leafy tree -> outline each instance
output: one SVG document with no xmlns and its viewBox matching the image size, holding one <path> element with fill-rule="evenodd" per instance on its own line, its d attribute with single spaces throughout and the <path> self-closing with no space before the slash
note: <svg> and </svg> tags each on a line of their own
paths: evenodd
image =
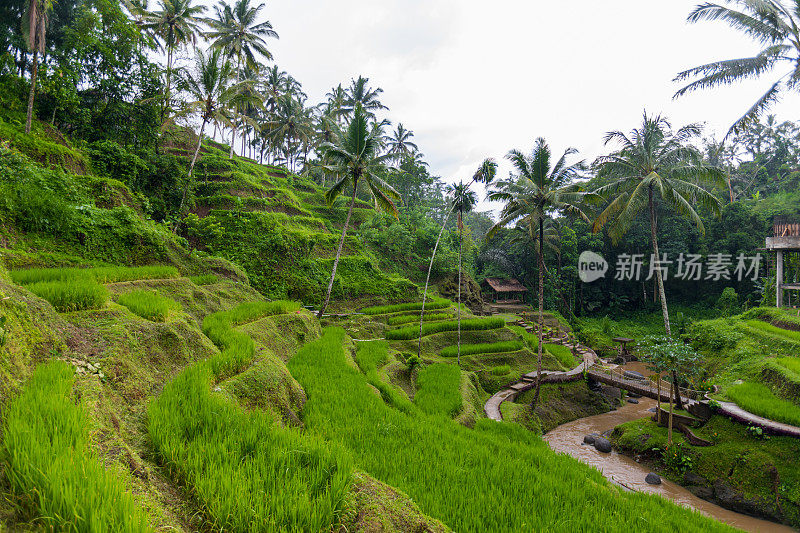
<svg viewBox="0 0 800 533">
<path fill-rule="evenodd" d="M 199 154 L 206 125 L 211 121 L 224 124 L 230 122 L 230 109 L 243 93 L 240 87 L 233 83 L 233 69 L 229 60 L 223 57 L 220 49 L 211 49 L 207 55 L 198 49 L 196 53 L 193 71 L 187 71 L 182 77 L 182 89 L 189 95 L 190 99 L 186 104 L 186 112 L 190 114 L 199 115 L 201 122 L 197 143 L 189 166 L 188 175 L 179 208 L 179 214 L 182 214 L 192 182 L 193 172 Z"/>
<path fill-rule="evenodd" d="M 345 96 L 342 108 L 344 114 L 349 114 L 353 112 L 356 106 L 360 105 L 368 117 L 375 119 L 375 111 L 380 110 L 388 110 L 388 108 L 380 102 L 380 96 L 384 90 L 380 88 L 373 88 L 368 85 L 370 79 L 359 75 L 358 79 L 351 80 L 351 86 L 345 90 Z"/>
<path fill-rule="evenodd" d="M 475 172 L 470 182 L 464 188 L 463 181 L 461 184 L 462 195 L 453 197 L 449 203 L 443 219 L 442 226 L 433 249 L 426 279 L 420 315 L 420 324 L 418 346 L 418 356 L 421 356 L 421 348 L 422 330 L 427 293 L 431 274 L 438 247 L 450 216 L 454 211 L 458 210 L 460 215 L 462 213 L 461 209 L 467 201 L 463 194 L 474 183 L 490 184 L 496 176 L 497 164 L 493 159 L 487 158 L 481 164 Z M 459 274 L 459 299 L 460 297 L 460 272 Z M 460 304 L 459 306 L 459 318 L 460 316 Z M 461 261 L 459 255 L 459 265 Z"/>
<path fill-rule="evenodd" d="M 53 0 L 29 0 L 22 22 L 22 29 L 26 46 L 33 54 L 31 69 L 30 89 L 28 100 L 25 132 L 30 133 L 32 123 L 34 102 L 39 64 L 39 55 L 45 52 L 46 33 L 49 14 L 53 6 Z"/>
<path fill-rule="evenodd" d="M 643 339 L 639 354 L 643 360 L 653 371 L 658 373 L 659 385 L 661 373 L 666 372 L 673 374 L 670 386 L 670 398 L 668 428 L 668 444 L 672 444 L 673 412 L 673 403 L 672 398 L 681 398 L 676 375 L 680 372 L 683 376 L 695 373 L 700 366 L 700 357 L 691 347 L 682 341 L 669 336 L 648 336 Z M 660 387 L 659 389 L 659 422 L 660 420 Z M 675 402 L 680 407 L 679 403 Z"/>
<path fill-rule="evenodd" d="M 192 5 L 194 0 L 159 0 L 159 9 L 145 15 L 145 22 L 143 26 L 146 30 L 152 31 L 162 41 L 167 53 L 166 85 L 161 116 L 162 123 L 166 120 L 167 114 L 171 106 L 171 94 L 174 54 L 177 49 L 189 43 L 194 45 L 200 29 L 200 21 L 199 16 L 207 9 L 202 5 Z"/>
<path fill-rule="evenodd" d="M 402 123 L 399 123 L 396 128 L 388 138 L 388 150 L 390 154 L 392 154 L 398 163 L 402 160 L 402 158 L 418 150 L 418 146 L 413 142 L 411 140 L 414 135 L 412 131 L 406 129 Z"/>
<path fill-rule="evenodd" d="M 326 200 L 330 206 L 346 187 L 352 187 L 352 193 L 345 222 L 335 258 L 325 300 L 318 313 L 318 318 L 322 317 L 329 303 L 337 269 L 360 183 L 366 184 L 377 207 L 397 216 L 397 209 L 394 202 L 400 200 L 399 194 L 379 176 L 386 168 L 385 163 L 389 155 L 380 153 L 380 140 L 382 136 L 382 123 L 370 124 L 367 113 L 358 102 L 354 108 L 353 116 L 346 130 L 338 133 L 334 142 L 319 147 L 329 162 L 323 169 L 339 177 L 338 181 L 326 192 Z"/>
<path fill-rule="evenodd" d="M 551 162 L 551 151 L 544 138 L 538 138 L 531 154 L 527 155 L 518 150 L 512 150 L 506 155 L 517 173 L 509 179 L 499 183 L 498 187 L 490 192 L 489 199 L 506 203 L 500 214 L 500 219 L 490 230 L 487 237 L 491 238 L 499 229 L 515 222 L 526 228 L 531 241 L 536 243 L 538 234 L 538 284 L 539 340 L 537 363 L 537 379 L 532 407 L 536 405 L 539 396 L 543 346 L 544 278 L 545 264 L 544 259 L 545 221 L 554 211 L 571 214 L 586 218 L 579 205 L 584 199 L 585 194 L 574 183 L 580 176 L 585 167 L 583 162 L 568 164 L 567 158 L 577 152 L 574 148 L 567 149 L 553 166 Z"/>
<path fill-rule="evenodd" d="M 780 0 L 726 0 L 726 4 L 739 4 L 740 10 L 708 2 L 697 6 L 688 17 L 689 22 L 720 20 L 750 37 L 764 47 L 758 54 L 752 57 L 718 61 L 696 67 L 679 73 L 674 80 L 681 81 L 697 78 L 676 93 L 678 97 L 695 90 L 733 84 L 747 79 L 756 78 L 775 69 L 783 64 L 787 64 L 788 71 L 777 79 L 746 113 L 731 126 L 730 132 L 735 133 L 754 121 L 786 91 L 796 91 L 800 80 L 800 3 L 794 0 L 788 9 Z"/>
<path fill-rule="evenodd" d="M 598 232 L 610 221 L 610 235 L 615 242 L 630 228 L 642 210 L 647 209 L 650 225 L 650 241 L 653 261 L 660 261 L 657 233 L 656 198 L 669 208 L 690 219 L 701 233 L 705 231 L 703 222 L 695 207 L 703 207 L 718 216 L 722 203 L 697 183 L 706 183 L 724 186 L 724 173 L 721 169 L 705 164 L 701 152 L 686 142 L 700 135 L 700 127 L 696 125 L 685 126 L 672 133 L 670 123 L 660 116 L 649 117 L 644 113 L 642 127 L 633 130 L 630 137 L 619 131 L 606 133 L 605 144 L 616 142 L 622 147 L 610 155 L 599 157 L 595 163 L 600 177 L 612 178 L 612 182 L 594 191 L 601 196 L 609 196 L 611 201 L 594 222 L 593 231 Z M 659 298 L 667 335 L 671 335 L 668 309 L 661 269 L 656 267 L 655 272 Z"/>
<path fill-rule="evenodd" d="M 266 45 L 266 38 L 279 38 L 269 21 L 257 22 L 260 11 L 264 8 L 265 4 L 261 3 L 253 8 L 250 4 L 250 0 L 237 0 L 233 7 L 221 1 L 215 8 L 215 17 L 204 20 L 212 29 L 203 35 L 212 41 L 212 48 L 223 49 L 228 56 L 236 59 L 236 83 L 240 81 L 243 59 L 249 68 L 257 68 L 259 56 L 271 61 L 272 55 Z M 231 145 L 229 157 L 233 158 L 234 143 L 238 121 L 234 120 L 232 127 Z"/>
</svg>

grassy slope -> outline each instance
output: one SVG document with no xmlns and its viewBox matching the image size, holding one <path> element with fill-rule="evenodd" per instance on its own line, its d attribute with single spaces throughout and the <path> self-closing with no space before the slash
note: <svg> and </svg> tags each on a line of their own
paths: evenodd
<svg viewBox="0 0 800 533">
<path fill-rule="evenodd" d="M 651 531 L 697 531 L 729 530 L 727 527 L 677 507 L 663 500 L 638 494 L 624 494 L 607 483 L 598 472 L 552 452 L 541 440 L 517 426 L 481 421 L 473 431 L 453 422 L 421 415 L 407 415 L 388 406 L 371 392 L 363 375 L 348 364 L 343 348 L 344 332 L 339 329 L 328 329 L 320 340 L 305 346 L 289 364 L 290 370 L 307 391 L 309 400 L 304 411 L 304 421 L 309 429 L 343 445 L 350 450 L 357 464 L 376 477 L 408 492 L 422 509 L 460 531 L 506 530 L 515 527 L 568 531 L 601 525 L 606 531 L 624 531 L 634 521 Z M 476 492 L 490 497 L 493 505 L 486 505 L 486 498 L 475 498 Z"/>
<path fill-rule="evenodd" d="M 666 444 L 667 430 L 648 419 L 636 420 L 617 427 L 613 436 L 615 444 L 634 453 L 647 457 L 662 469 L 662 473 L 677 482 L 689 485 L 693 491 L 719 503 L 730 506 L 729 489 L 741 495 L 739 502 L 745 501 L 743 510 L 747 512 L 747 505 L 751 505 L 750 513 L 758 510 L 779 521 L 784 520 L 795 527 L 800 526 L 800 465 L 796 462 L 800 451 L 800 441 L 789 437 L 773 437 L 762 439 L 750 435 L 745 427 L 720 416 L 714 416 L 704 427 L 693 430 L 699 437 L 718 443 L 710 447 L 693 447 L 686 445 L 692 458 L 694 478 L 686 478 L 678 472 L 664 470 L 658 455 L 653 453 L 652 448 L 662 449 Z M 674 433 L 675 442 L 685 442 L 682 434 Z"/>
</svg>

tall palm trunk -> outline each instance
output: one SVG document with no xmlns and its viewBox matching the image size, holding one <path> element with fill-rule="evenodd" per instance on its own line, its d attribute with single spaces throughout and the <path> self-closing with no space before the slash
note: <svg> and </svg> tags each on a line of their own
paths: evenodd
<svg viewBox="0 0 800 533">
<path fill-rule="evenodd" d="M 460 367 L 461 328 L 461 291 L 462 269 L 462 259 L 463 233 L 462 210 L 460 207 L 458 215 L 459 241 L 458 272 L 458 299 L 457 297 L 458 305 L 457 316 L 458 324 L 457 347 L 457 363 Z"/>
<path fill-rule="evenodd" d="M 168 55 L 167 60 L 167 74 L 166 87 L 165 100 L 162 109 L 161 120 L 162 124 L 165 122 L 166 118 L 167 111 L 170 106 L 171 94 L 171 87 L 173 52 L 173 46 L 167 46 L 167 51 Z"/>
<path fill-rule="evenodd" d="M 418 357 L 421 357 L 421 348 L 422 330 L 426 299 L 427 299 L 427 294 L 432 267 L 439 244 L 452 210 L 449 208 L 443 221 L 441 229 L 436 241 L 432 254 L 426 279 L 420 315 L 419 337 L 418 346 Z"/>
<path fill-rule="evenodd" d="M 178 212 L 179 216 L 182 215 L 183 211 L 188 195 L 192 180 L 193 170 L 194 167 L 198 158 L 201 147 L 203 133 L 208 121 L 208 119 L 204 117 L 199 134 L 197 143 L 190 165 L 187 178 Z M 177 230 L 179 223 L 177 219 L 173 228 L 173 233 Z"/>
<path fill-rule="evenodd" d="M 229 159 L 233 159 L 234 149 L 234 145 L 236 134 L 237 127 L 236 112 L 236 107 L 234 103 L 234 116 L 232 122 L 232 132 L 229 155 Z M 241 53 L 239 53 L 237 58 L 236 81 L 236 85 L 238 86 L 240 79 Z"/>
<path fill-rule="evenodd" d="M 656 281 L 658 292 L 658 296 L 660 301 L 666 334 L 670 337 L 671 333 L 670 322 L 662 274 L 660 268 L 656 268 Z M 660 257 L 657 240 L 657 226 L 653 196 L 653 187 L 650 185 L 648 204 L 651 229 L 651 242 L 653 250 L 654 260 L 660 261 Z M 672 370 L 672 380 L 675 386 L 675 404 L 678 409 L 683 409 L 682 401 L 678 384 L 677 374 L 675 370 Z"/>
<path fill-rule="evenodd" d="M 27 115 L 25 132 L 30 133 L 32 125 L 33 109 L 38 71 L 38 50 L 34 50 L 31 71 L 31 84 L 28 101 L 27 110 Z"/>
<path fill-rule="evenodd" d="M 327 290 L 326 298 L 318 313 L 317 317 L 321 319 L 329 303 L 336 273 L 345 240 L 346 233 L 349 225 L 356 198 L 357 191 L 358 177 L 353 175 L 353 191 L 344 227 L 343 228 L 332 271 Z"/>
<path fill-rule="evenodd" d="M 543 242 L 543 218 L 539 218 L 539 238 L 538 261 L 538 299 L 539 321 L 537 365 L 537 376 L 534 397 L 531 403 L 531 408 L 535 408 L 539 398 L 540 390 L 542 366 L 543 344 L 543 293 L 544 271 Z"/>
</svg>

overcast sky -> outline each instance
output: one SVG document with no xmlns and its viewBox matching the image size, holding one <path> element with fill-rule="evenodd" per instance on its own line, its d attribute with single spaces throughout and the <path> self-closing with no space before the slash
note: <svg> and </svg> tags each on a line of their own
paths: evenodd
<svg viewBox="0 0 800 533">
<path fill-rule="evenodd" d="M 301 81 L 312 102 L 319 102 L 329 89 L 360 74 L 384 89 L 383 101 L 390 109 L 386 117 L 414 131 L 416 141 L 430 165 L 430 171 L 449 182 L 468 177 L 485 156 L 501 160 L 510 148 L 530 150 L 536 137 L 544 136 L 558 156 L 567 146 L 575 146 L 588 162 L 604 151 L 602 136 L 608 130 L 629 130 L 639 125 L 643 109 L 668 116 L 676 126 L 691 122 L 706 122 L 708 134 L 716 132 L 718 137 L 768 88 L 769 78 L 732 87 L 696 93 L 674 101 L 671 97 L 680 86 L 671 81 L 678 71 L 710 61 L 754 54 L 759 48 L 745 37 L 721 22 L 686 23 L 686 17 L 697 2 L 693 0 L 571 0 L 552 2 L 497 0 L 492 2 L 473 0 L 268 0 L 264 14 L 281 36 L 270 44 L 278 65 Z M 780 119 L 794 119 L 800 98 L 792 97 L 774 107 Z M 509 165 L 502 165 L 500 177 L 506 177 Z"/>
</svg>

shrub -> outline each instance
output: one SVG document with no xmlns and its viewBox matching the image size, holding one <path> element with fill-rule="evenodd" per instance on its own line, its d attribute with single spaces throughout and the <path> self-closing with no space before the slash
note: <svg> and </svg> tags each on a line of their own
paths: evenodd
<svg viewBox="0 0 800 533">
<path fill-rule="evenodd" d="M 523 341 L 500 341 L 502 342 L 475 344 L 461 344 L 461 355 L 468 355 L 494 353 L 515 352 L 523 349 L 525 345 Z M 439 355 L 443 357 L 453 357 L 457 355 L 458 351 L 458 346 L 448 346 L 441 350 Z"/>
<path fill-rule="evenodd" d="M 155 290 L 137 290 L 119 296 L 117 303 L 126 307 L 135 314 L 147 320 L 158 322 L 165 322 L 172 311 L 180 311 L 181 307 L 180 304 L 169 298 L 159 295 Z"/>
<path fill-rule="evenodd" d="M 417 380 L 417 391 L 414 397 L 414 403 L 425 413 L 433 415 L 442 414 L 449 417 L 456 416 L 462 409 L 462 399 L 460 390 L 461 378 L 461 371 L 458 366 L 445 363 L 437 363 L 426 367 L 420 370 Z"/>
<path fill-rule="evenodd" d="M 422 309 L 422 302 L 413 302 L 411 303 L 406 303 L 390 305 L 374 306 L 361 309 L 362 313 L 369 315 L 388 314 L 403 311 L 417 311 Z M 435 299 L 426 303 L 425 306 L 426 311 L 446 308 L 452 305 L 452 301 L 445 299 Z"/>
<path fill-rule="evenodd" d="M 469 319 L 461 321 L 461 331 L 497 329 L 504 327 L 505 323 L 502 318 L 487 318 L 485 319 Z M 458 329 L 458 322 L 454 320 L 452 321 L 431 323 L 423 324 L 422 335 L 425 336 L 441 332 L 454 331 Z M 408 340 L 416 338 L 419 334 L 419 326 L 410 326 L 393 330 L 387 331 L 386 336 L 387 340 Z"/>
<path fill-rule="evenodd" d="M 135 505 L 127 486 L 91 452 L 87 413 L 80 404 L 76 405 L 71 398 L 74 379 L 74 370 L 64 361 L 53 361 L 36 369 L 21 395 L 8 406 L 2 427 L 3 443 L 0 453 L 6 477 L 13 491 L 38 509 L 40 526 L 47 530 L 66 531 L 124 531 L 133 532 L 149 530 L 145 517 Z"/>
<path fill-rule="evenodd" d="M 102 307 L 108 298 L 108 291 L 105 287 L 90 279 L 70 279 L 63 281 L 44 281 L 25 286 L 29 291 L 50 302 L 58 312 L 69 312 Z"/>
<path fill-rule="evenodd" d="M 776 397 L 769 388 L 762 384 L 758 383 L 745 382 L 731 387 L 726 391 L 726 395 L 740 407 L 745 410 L 762 417 L 800 427 L 800 407 L 792 402 Z"/>
<path fill-rule="evenodd" d="M 739 299 L 738 295 L 733 287 L 725 287 L 717 301 L 717 307 L 723 316 L 730 316 L 739 313 Z"/>
<path fill-rule="evenodd" d="M 214 274 L 203 274 L 205 275 L 191 276 L 188 278 L 196 285 L 200 286 L 213 284 L 218 282 L 219 280 L 218 276 Z"/>
</svg>

